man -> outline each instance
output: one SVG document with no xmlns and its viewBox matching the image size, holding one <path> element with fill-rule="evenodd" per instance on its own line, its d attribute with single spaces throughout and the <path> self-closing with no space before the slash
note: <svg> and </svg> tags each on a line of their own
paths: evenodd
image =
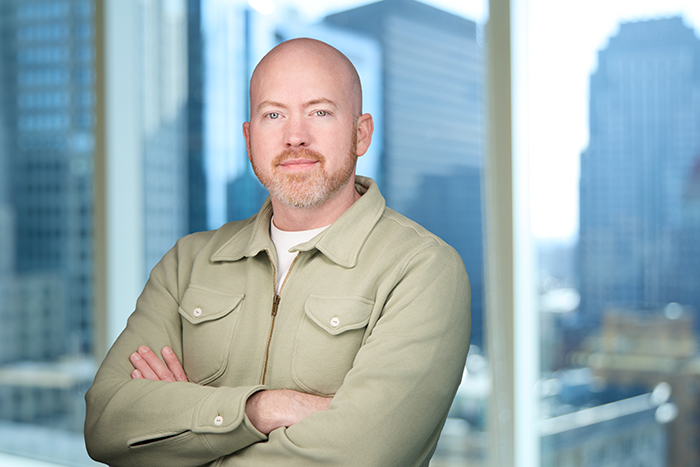
<svg viewBox="0 0 700 467">
<path fill-rule="evenodd" d="M 249 158 L 257 175 L 271 196 L 253 218 L 224 225 L 219 230 L 185 236 L 155 267 L 126 328 L 107 355 L 87 396 L 85 437 L 90 456 L 114 466 L 398 466 L 427 466 L 462 375 L 469 343 L 469 283 L 461 260 L 454 250 L 429 232 L 388 208 L 373 181 L 354 175 L 356 160 L 368 150 L 373 130 L 372 116 L 362 113 L 359 76 L 347 58 L 329 45 L 309 39 L 296 39 L 277 46 L 259 63 L 250 82 L 251 116 L 243 127 Z"/>
</svg>

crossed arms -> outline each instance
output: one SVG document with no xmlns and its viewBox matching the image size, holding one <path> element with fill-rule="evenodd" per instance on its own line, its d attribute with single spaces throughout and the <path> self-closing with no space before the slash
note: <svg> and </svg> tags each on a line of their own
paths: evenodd
<svg viewBox="0 0 700 467">
<path fill-rule="evenodd" d="M 291 426 L 317 411 L 322 410 L 327 410 L 331 398 L 312 395 L 292 390 L 282 389 L 278 390 L 265 390 L 257 392 L 247 399 L 245 407 L 245 414 L 257 430 L 266 435 L 278 428 Z M 131 353 L 130 360 L 135 369 L 131 374 L 132 379 L 147 379 L 152 381 L 181 382 L 189 382 L 180 362 L 171 348 L 167 346 L 163 347 L 161 353 L 163 361 L 147 346 L 140 346 L 137 352 Z"/>
</svg>

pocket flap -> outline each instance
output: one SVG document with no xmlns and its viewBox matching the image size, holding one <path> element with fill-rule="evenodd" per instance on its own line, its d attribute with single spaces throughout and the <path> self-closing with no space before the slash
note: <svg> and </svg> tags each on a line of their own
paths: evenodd
<svg viewBox="0 0 700 467">
<path fill-rule="evenodd" d="M 319 326 L 332 335 L 337 335 L 349 330 L 361 328 L 367 325 L 373 308 L 374 303 L 367 299 L 360 297 L 324 297 L 311 295 L 307 298 L 305 305 L 305 311 L 308 317 L 312 320 Z"/>
<path fill-rule="evenodd" d="M 182 298 L 179 309 L 180 314 L 192 324 L 197 324 L 217 319 L 226 315 L 236 308 L 243 299 L 245 295 L 230 295 L 217 291 L 196 286 L 189 286 Z"/>
</svg>

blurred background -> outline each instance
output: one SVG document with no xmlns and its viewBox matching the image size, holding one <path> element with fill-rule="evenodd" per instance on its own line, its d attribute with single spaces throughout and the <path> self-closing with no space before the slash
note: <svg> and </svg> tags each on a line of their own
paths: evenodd
<svg viewBox="0 0 700 467">
<path fill-rule="evenodd" d="M 20 466 L 32 458 L 50 465 L 91 466 L 83 445 L 84 396 L 102 357 L 123 327 L 151 268 L 179 237 L 253 215 L 267 195 L 249 168 L 241 127 L 249 112 L 247 85 L 254 66 L 273 45 L 294 37 L 313 37 L 330 43 L 351 58 L 362 79 L 365 111 L 373 114 L 376 128 L 371 150 L 359 160 L 358 173 L 376 179 L 389 206 L 415 220 L 454 246 L 463 258 L 472 282 L 472 345 L 461 386 L 431 465 L 437 467 L 493 466 L 490 440 L 500 434 L 490 426 L 491 393 L 507 385 L 492 369 L 500 367 L 486 328 L 490 302 L 485 296 L 485 251 L 496 247 L 485 234 L 484 173 L 488 170 L 489 60 L 488 34 L 512 34 L 514 120 L 528 135 L 514 140 L 517 176 L 528 181 L 528 226 L 515 232 L 533 256 L 532 274 L 516 277 L 534 299 L 518 309 L 534 324 L 535 384 L 523 387 L 516 376 L 511 390 L 533 393 L 536 407 L 528 424 L 541 466 L 700 467 L 700 359 L 698 355 L 700 284 L 700 7 L 694 0 L 586 1 L 528 0 L 511 9 L 511 31 L 491 27 L 487 0 L 343 0 L 320 2 L 295 0 L 0 0 L 0 304 L 0 465 Z"/>
</svg>

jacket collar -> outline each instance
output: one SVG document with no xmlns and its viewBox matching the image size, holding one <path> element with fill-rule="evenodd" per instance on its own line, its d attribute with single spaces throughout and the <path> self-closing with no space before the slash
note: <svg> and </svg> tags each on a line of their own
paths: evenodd
<svg viewBox="0 0 700 467">
<path fill-rule="evenodd" d="M 355 187 L 362 196 L 345 211 L 331 226 L 309 241 L 295 247 L 291 251 L 308 251 L 315 248 L 336 264 L 348 268 L 355 267 L 361 249 L 370 233 L 385 211 L 385 201 L 374 181 L 369 178 L 356 176 Z M 269 229 L 272 212 L 272 207 L 269 197 L 263 204 L 259 212 L 249 220 L 245 226 L 233 235 L 225 235 L 221 245 L 211 257 L 211 261 L 236 261 L 246 257 L 253 257 L 264 250 L 273 251 L 273 244 L 270 238 Z M 231 224 L 226 224 L 219 232 L 226 231 Z"/>
</svg>

